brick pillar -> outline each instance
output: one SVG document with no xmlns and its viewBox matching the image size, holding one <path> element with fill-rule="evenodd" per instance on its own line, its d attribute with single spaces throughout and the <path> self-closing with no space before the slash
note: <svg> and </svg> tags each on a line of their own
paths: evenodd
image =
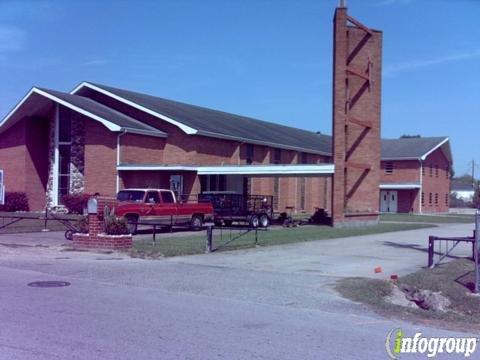
<svg viewBox="0 0 480 360">
<path fill-rule="evenodd" d="M 102 232 L 102 228 L 103 224 L 101 220 L 99 218 L 97 214 L 90 214 L 89 213 L 88 218 L 89 235 L 94 237 L 98 235 L 98 233 Z"/>
<path fill-rule="evenodd" d="M 335 170 L 333 177 L 332 202 L 332 220 L 334 226 L 343 222 L 344 218 L 345 196 L 345 161 L 346 153 L 345 149 L 346 145 L 345 116 L 346 88 L 346 61 L 348 46 L 346 23 L 347 8 L 343 7 L 338 7 L 335 12 L 334 21 L 334 39 L 333 43 L 334 49 L 333 53 L 334 57 L 333 62 L 333 122 L 332 126 L 333 136 L 333 147 L 332 151 Z"/>
<path fill-rule="evenodd" d="M 379 193 L 380 144 L 380 108 L 381 86 L 381 50 L 382 36 L 381 32 L 370 29 L 348 15 L 346 7 L 341 6 L 336 9 L 334 20 L 333 98 L 333 147 L 332 151 L 335 168 L 332 193 L 332 218 L 334 227 L 352 224 L 378 223 Z"/>
</svg>

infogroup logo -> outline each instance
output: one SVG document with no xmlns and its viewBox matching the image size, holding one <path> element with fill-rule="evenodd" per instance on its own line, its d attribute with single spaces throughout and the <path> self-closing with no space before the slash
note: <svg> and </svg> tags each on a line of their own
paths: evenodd
<svg viewBox="0 0 480 360">
<path fill-rule="evenodd" d="M 401 354 L 426 354 L 427 357 L 432 358 L 441 353 L 454 354 L 463 354 L 464 357 L 468 358 L 475 352 L 478 339 L 474 337 L 466 338 L 426 337 L 422 337 L 422 333 L 418 332 L 412 337 L 406 337 L 404 332 L 399 327 L 390 331 L 387 335 L 385 344 L 387 353 L 391 359 L 399 359 Z"/>
</svg>

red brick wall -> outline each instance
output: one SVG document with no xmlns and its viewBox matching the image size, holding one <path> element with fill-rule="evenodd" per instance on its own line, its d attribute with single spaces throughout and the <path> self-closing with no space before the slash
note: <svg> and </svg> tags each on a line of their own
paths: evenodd
<svg viewBox="0 0 480 360">
<path fill-rule="evenodd" d="M 393 173 L 387 173 L 385 168 L 388 161 L 381 161 L 380 176 L 381 176 L 380 183 L 403 183 L 407 182 L 416 183 L 420 183 L 420 162 L 417 160 L 413 160 L 403 161 L 398 160 L 390 162 L 393 163 Z"/>
<path fill-rule="evenodd" d="M 449 173 L 447 169 L 449 163 L 448 162 L 441 149 L 438 149 L 429 155 L 423 163 L 425 172 L 422 178 L 423 184 L 422 191 L 424 194 L 424 203 L 422 207 L 422 213 L 430 213 L 447 212 L 449 207 L 448 200 L 448 196 L 450 188 L 450 184 Z M 430 204 L 430 194 L 432 194 L 432 201 Z M 432 171 L 430 174 L 430 164 L 432 167 Z M 437 196 L 438 201 L 435 200 Z M 438 165 L 438 171 L 436 170 Z"/>
<path fill-rule="evenodd" d="M 17 191 L 24 192 L 25 190 L 26 176 L 26 155 L 27 151 L 26 142 L 26 120 L 22 120 L 5 131 L 0 134 L 0 169 L 4 169 L 4 182 L 6 191 Z"/>
<path fill-rule="evenodd" d="M 121 183 L 121 188 L 142 188 L 146 187 L 155 188 L 161 188 L 170 189 L 170 175 L 183 175 L 184 194 L 198 194 L 200 191 L 200 183 L 196 174 L 196 172 L 180 172 L 170 171 L 172 172 L 164 171 L 160 172 L 146 171 L 120 171 Z"/>
<path fill-rule="evenodd" d="M 25 118 L 2 133 L 0 135 L 0 169 L 4 169 L 4 182 L 7 192 L 17 191 L 26 193 L 31 210 L 43 210 L 45 207 L 45 201 L 46 197 L 45 193 L 48 174 L 48 122 L 44 119 Z"/>
<path fill-rule="evenodd" d="M 120 164 L 163 164 L 164 162 L 163 155 L 166 139 L 162 138 L 128 133 L 121 136 L 120 141 L 121 148 L 120 159 Z"/>
<path fill-rule="evenodd" d="M 419 190 L 416 189 L 412 190 L 400 190 L 397 192 L 398 196 L 397 207 L 397 212 L 402 213 L 406 213 L 413 212 L 417 213 L 419 210 Z"/>
<path fill-rule="evenodd" d="M 88 119 L 85 122 L 85 192 L 92 194 L 98 192 L 103 196 L 113 196 L 116 192 L 116 158 L 117 134 L 112 132 L 99 122 Z"/>
</svg>

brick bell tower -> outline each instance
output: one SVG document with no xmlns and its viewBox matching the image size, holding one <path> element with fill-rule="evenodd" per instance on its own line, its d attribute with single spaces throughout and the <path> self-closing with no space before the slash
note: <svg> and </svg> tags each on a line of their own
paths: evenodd
<svg viewBox="0 0 480 360">
<path fill-rule="evenodd" d="M 348 226 L 378 223 L 379 201 L 380 154 L 381 150 L 380 134 L 381 116 L 381 63 L 382 33 L 367 27 L 347 14 L 345 2 L 341 0 L 335 12 L 334 23 L 333 99 L 333 147 L 332 151 L 335 168 L 332 193 L 332 216 L 333 226 Z"/>
</svg>

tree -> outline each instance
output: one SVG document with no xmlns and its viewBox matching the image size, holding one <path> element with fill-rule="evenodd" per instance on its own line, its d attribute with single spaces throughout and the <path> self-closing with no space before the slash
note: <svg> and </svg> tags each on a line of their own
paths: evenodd
<svg viewBox="0 0 480 360">
<path fill-rule="evenodd" d="M 421 138 L 421 135 L 419 134 L 414 135 L 408 134 L 404 134 L 399 138 L 403 139 L 410 138 Z"/>
</svg>

